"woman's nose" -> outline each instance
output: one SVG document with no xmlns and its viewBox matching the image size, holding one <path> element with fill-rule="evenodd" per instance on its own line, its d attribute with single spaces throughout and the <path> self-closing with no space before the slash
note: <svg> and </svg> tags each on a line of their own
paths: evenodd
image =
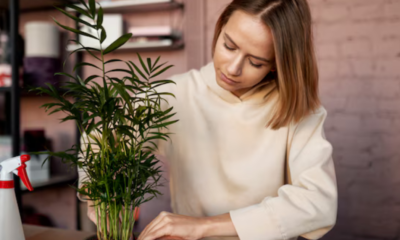
<svg viewBox="0 0 400 240">
<path fill-rule="evenodd" d="M 229 75 L 233 76 L 237 76 L 241 75 L 242 69 L 242 64 L 240 58 L 235 58 L 235 59 L 231 61 L 228 67 L 227 71 Z"/>
</svg>

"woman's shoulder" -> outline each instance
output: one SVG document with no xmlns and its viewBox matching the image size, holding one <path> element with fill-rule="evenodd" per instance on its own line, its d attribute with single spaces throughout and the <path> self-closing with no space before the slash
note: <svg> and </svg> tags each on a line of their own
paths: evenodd
<svg viewBox="0 0 400 240">
<path fill-rule="evenodd" d="M 291 123 L 291 127 L 292 129 L 314 127 L 317 125 L 321 124 L 323 125 L 328 115 L 328 112 L 325 107 L 321 104 L 317 107 L 317 108 L 311 111 L 299 121 L 297 122 L 292 121 Z"/>
</svg>

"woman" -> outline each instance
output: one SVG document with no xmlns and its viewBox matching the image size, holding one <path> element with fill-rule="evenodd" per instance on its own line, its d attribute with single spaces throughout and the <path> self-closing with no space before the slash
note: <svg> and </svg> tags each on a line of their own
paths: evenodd
<svg viewBox="0 0 400 240">
<path fill-rule="evenodd" d="M 318 74 L 312 39 L 310 8 L 305 0 L 234 0 L 223 12 L 216 26 L 213 47 L 213 61 L 200 69 L 170 77 L 178 84 L 162 86 L 164 90 L 174 93 L 176 97 L 168 99 L 169 106 L 174 106 L 179 122 L 170 127 L 171 142 L 160 143 L 160 153 L 169 159 L 171 196 L 173 213 L 162 212 L 141 233 L 139 240 L 170 239 L 239 239 L 243 240 L 272 239 L 296 239 L 300 236 L 310 239 L 320 238 L 335 225 L 337 210 L 337 187 L 331 145 L 325 138 L 323 126 L 327 113 L 318 99 Z"/>
</svg>

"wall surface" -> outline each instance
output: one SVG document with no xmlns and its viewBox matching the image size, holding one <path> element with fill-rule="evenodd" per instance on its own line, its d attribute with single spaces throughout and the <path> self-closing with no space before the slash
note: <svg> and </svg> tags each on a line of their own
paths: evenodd
<svg viewBox="0 0 400 240">
<path fill-rule="evenodd" d="M 336 165 L 339 188 L 339 216 L 336 228 L 333 231 L 332 237 L 327 236 L 326 239 L 399 239 L 400 219 L 400 178 L 398 172 L 400 165 L 400 139 L 399 135 L 400 127 L 400 0 L 311 0 L 315 29 L 316 44 L 320 74 L 320 92 L 322 100 L 328 111 L 328 116 L 325 127 L 327 137 L 334 145 L 334 158 Z"/>
</svg>

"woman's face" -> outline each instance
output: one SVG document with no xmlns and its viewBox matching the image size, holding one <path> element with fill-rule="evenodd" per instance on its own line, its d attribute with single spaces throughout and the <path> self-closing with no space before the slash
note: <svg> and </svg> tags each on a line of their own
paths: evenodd
<svg viewBox="0 0 400 240">
<path fill-rule="evenodd" d="M 217 41 L 213 58 L 217 82 L 219 86 L 239 97 L 261 81 L 271 70 L 275 71 L 275 55 L 272 34 L 269 28 L 257 17 L 238 10 L 233 13 L 227 23 L 222 29 Z"/>
</svg>

